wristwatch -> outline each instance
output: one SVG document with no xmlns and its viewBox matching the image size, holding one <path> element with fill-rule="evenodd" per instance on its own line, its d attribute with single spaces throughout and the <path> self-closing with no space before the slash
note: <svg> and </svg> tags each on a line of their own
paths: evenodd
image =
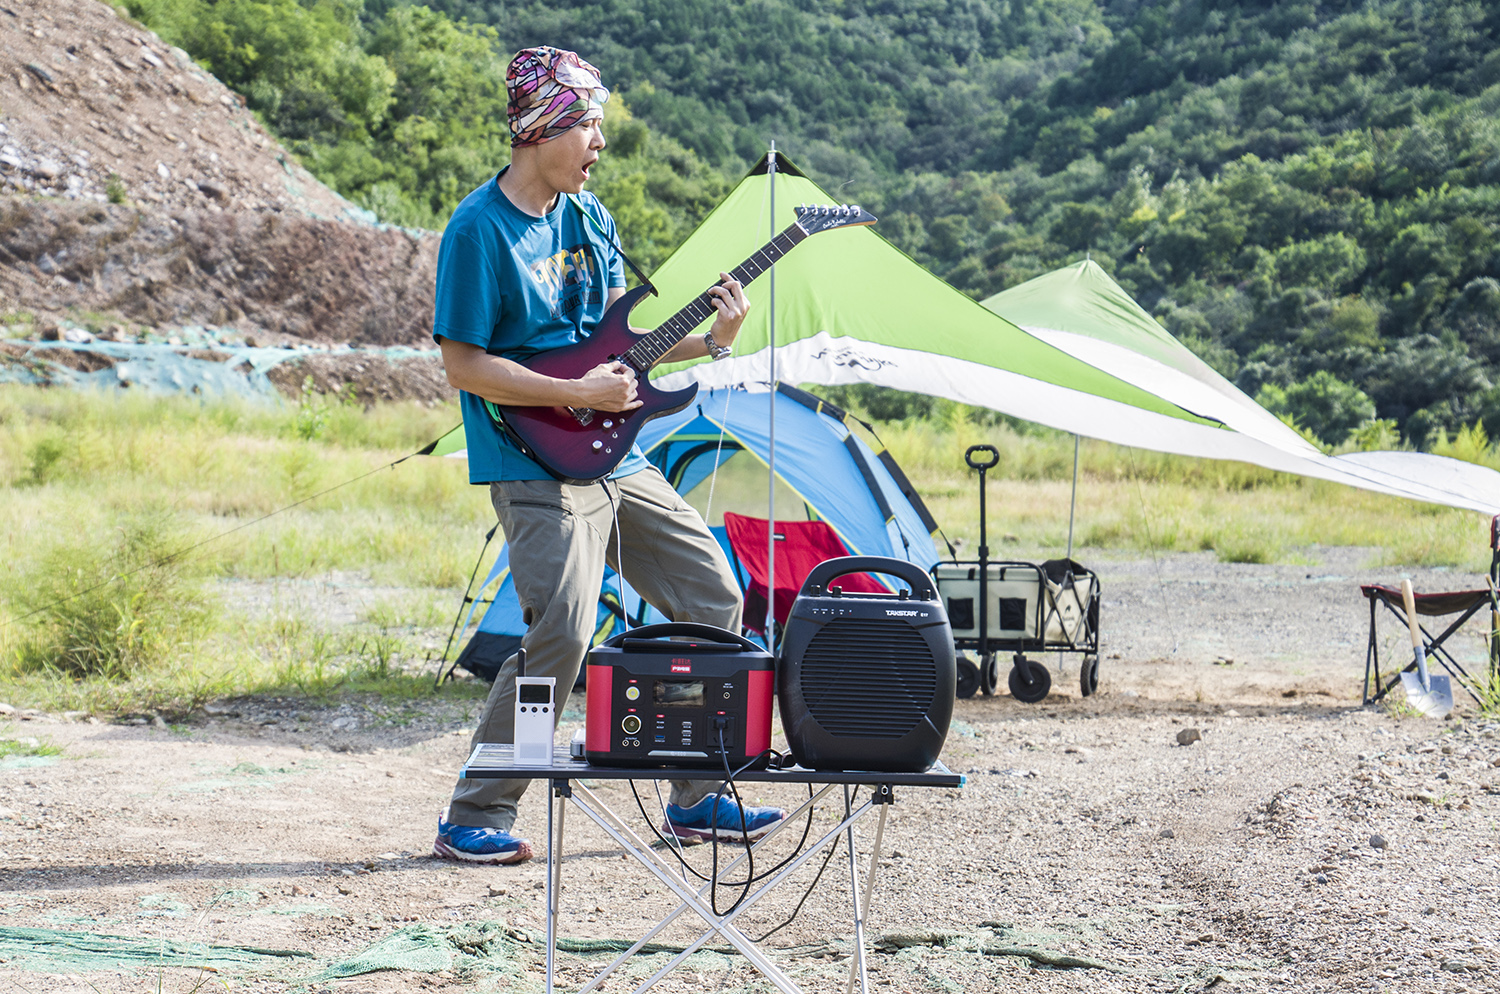
<svg viewBox="0 0 1500 994">
<path fill-rule="evenodd" d="M 714 361 L 718 361 L 729 357 L 732 353 L 732 349 L 726 346 L 722 346 L 717 343 L 710 332 L 706 332 L 702 337 L 709 356 Z"/>
</svg>

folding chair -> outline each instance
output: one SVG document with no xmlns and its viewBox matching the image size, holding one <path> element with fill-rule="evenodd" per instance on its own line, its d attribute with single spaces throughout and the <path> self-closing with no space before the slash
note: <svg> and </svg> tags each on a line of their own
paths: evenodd
<svg viewBox="0 0 1500 994">
<path fill-rule="evenodd" d="M 808 574 L 821 562 L 851 554 L 830 525 L 822 521 L 778 521 L 775 525 L 775 623 L 778 631 L 786 622 L 793 602 Z M 764 629 L 770 583 L 767 543 L 769 520 L 725 512 L 724 525 L 736 573 L 750 577 L 745 587 L 743 627 L 771 641 Z M 837 585 L 851 593 L 888 593 L 890 589 L 864 572 L 840 577 Z"/>
<path fill-rule="evenodd" d="M 1418 616 L 1443 617 L 1458 614 L 1457 618 L 1435 636 L 1418 622 L 1429 666 L 1434 660 L 1459 681 L 1478 704 L 1482 702 L 1473 687 L 1473 678 L 1445 647 L 1445 641 L 1484 606 L 1495 607 L 1492 591 L 1488 589 L 1424 594 L 1415 594 L 1415 609 Z M 1416 670 L 1415 659 L 1399 669 L 1387 679 L 1381 675 L 1377 635 L 1377 605 L 1382 604 L 1397 618 L 1404 632 L 1408 623 L 1401 589 L 1377 584 L 1361 585 L 1361 592 L 1370 602 L 1370 625 L 1368 638 L 1363 703 L 1368 704 L 1380 700 L 1398 683 L 1402 672 Z M 1500 670 L 1497 666 L 1494 639 L 1492 635 L 1489 662 L 1490 680 L 1495 679 Z"/>
</svg>

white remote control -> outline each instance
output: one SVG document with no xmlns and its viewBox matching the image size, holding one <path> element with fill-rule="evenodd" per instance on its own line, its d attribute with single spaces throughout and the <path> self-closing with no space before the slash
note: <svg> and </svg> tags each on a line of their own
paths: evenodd
<svg viewBox="0 0 1500 994">
<path fill-rule="evenodd" d="M 556 717 L 555 692 L 555 678 L 517 676 L 516 681 L 514 740 L 514 760 L 517 765 L 534 766 L 550 766 L 553 758 L 553 741 Z"/>
</svg>

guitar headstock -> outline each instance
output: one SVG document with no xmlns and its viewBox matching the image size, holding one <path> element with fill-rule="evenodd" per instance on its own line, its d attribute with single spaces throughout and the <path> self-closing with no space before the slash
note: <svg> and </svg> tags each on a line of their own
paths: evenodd
<svg viewBox="0 0 1500 994">
<path fill-rule="evenodd" d="M 798 226 L 810 235 L 841 227 L 873 225 L 877 222 L 877 218 L 857 205 L 813 206 L 804 205 L 794 208 Z"/>
</svg>

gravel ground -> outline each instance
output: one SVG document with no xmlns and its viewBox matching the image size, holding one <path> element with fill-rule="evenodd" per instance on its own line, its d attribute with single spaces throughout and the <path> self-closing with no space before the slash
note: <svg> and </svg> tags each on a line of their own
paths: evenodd
<svg viewBox="0 0 1500 994">
<path fill-rule="evenodd" d="M 1465 709 L 1447 722 L 1402 716 L 1399 708 L 1358 706 L 1367 609 L 1354 584 L 1412 575 L 1419 590 L 1469 588 L 1478 577 L 1367 567 L 1371 550 L 1310 550 L 1307 566 L 1230 566 L 1199 555 L 1094 560 L 1104 587 L 1101 693 L 1083 699 L 1069 659 L 1047 702 L 1026 706 L 1006 696 L 959 701 L 943 760 L 969 778 L 965 789 L 900 791 L 887 828 L 869 931 L 878 941 L 869 969 L 877 991 L 1191 991 L 1203 989 L 1349 991 L 1494 991 L 1500 972 L 1500 724 Z M 260 700 L 220 701 L 182 725 L 159 727 L 16 713 L 0 716 L 0 739 L 51 741 L 61 756 L 0 758 L 0 977 L 27 991 L 194 990 L 205 981 L 240 990 L 539 990 L 542 866 L 486 868 L 445 864 L 426 855 L 436 815 L 466 750 L 475 704 Z M 562 933 L 573 939 L 634 939 L 671 906 L 664 888 L 622 860 L 599 829 L 569 815 Z M 207 973 L 145 964 L 84 973 L 16 947 L 23 929 L 53 929 L 312 953 Z M 792 922 L 767 941 L 804 990 L 842 990 L 849 968 L 848 865 L 838 858 Z M 702 951 L 660 984 L 661 991 L 767 990 L 740 957 Z M 415 971 L 388 970 L 335 981 L 325 968 L 380 942 L 377 952 L 421 939 L 447 950 Z M 754 936 L 787 919 L 817 869 L 815 860 L 738 921 Z M 560 976 L 572 990 L 607 957 L 564 952 Z M 535 790 L 523 802 L 522 827 L 542 833 L 545 799 Z M 598 791 L 622 812 L 635 808 L 627 787 L 600 783 Z M 638 955 L 624 969 L 639 982 L 668 956 Z M 760 788 L 747 799 L 795 804 L 795 788 Z M 698 933 L 679 922 L 659 938 L 665 945 L 689 943 Z M 700 846 L 686 856 L 705 869 L 712 853 Z M 835 810 L 821 807 L 814 825 L 832 826 Z M 1381 632 L 1399 658 L 1399 630 Z M 568 711 L 564 734 L 582 721 Z"/>
</svg>

